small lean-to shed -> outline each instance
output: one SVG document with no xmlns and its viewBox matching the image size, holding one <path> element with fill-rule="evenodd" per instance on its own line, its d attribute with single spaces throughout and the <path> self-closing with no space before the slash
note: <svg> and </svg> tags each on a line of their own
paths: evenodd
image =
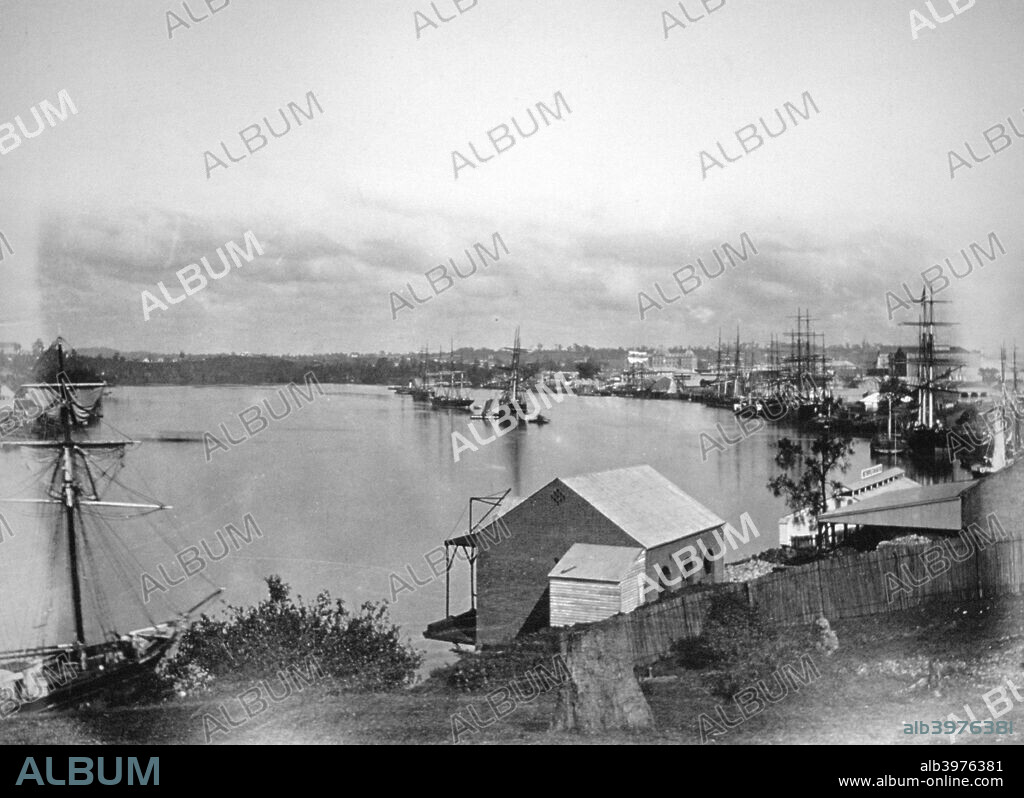
<svg viewBox="0 0 1024 798">
<path fill-rule="evenodd" d="M 550 626 L 567 626 L 601 620 L 619 613 L 630 612 L 642 602 L 641 582 L 645 569 L 645 552 L 642 548 L 577 543 L 572 545 L 549 574 Z"/>
</svg>

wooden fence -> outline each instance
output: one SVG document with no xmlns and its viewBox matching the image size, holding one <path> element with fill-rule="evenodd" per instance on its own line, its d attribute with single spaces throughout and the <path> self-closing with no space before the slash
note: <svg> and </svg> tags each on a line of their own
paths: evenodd
<svg viewBox="0 0 1024 798">
<path fill-rule="evenodd" d="M 933 599 L 966 600 L 1021 593 L 1024 588 L 1024 538 L 986 541 L 968 533 L 960 537 L 943 540 L 941 548 L 934 544 L 887 546 L 870 553 L 842 557 L 778 571 L 745 583 L 727 583 L 685 591 L 585 627 L 573 627 L 575 633 L 585 634 L 594 629 L 623 633 L 631 643 L 635 665 L 649 665 L 666 655 L 674 642 L 699 636 L 710 603 L 718 596 L 735 596 L 760 612 L 767 620 L 782 625 L 807 623 L 822 614 L 831 621 L 905 610 Z"/>
</svg>

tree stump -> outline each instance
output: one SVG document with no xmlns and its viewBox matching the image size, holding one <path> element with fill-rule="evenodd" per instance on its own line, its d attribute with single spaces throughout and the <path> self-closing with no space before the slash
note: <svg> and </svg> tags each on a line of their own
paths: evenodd
<svg viewBox="0 0 1024 798">
<path fill-rule="evenodd" d="M 571 677 L 560 685 L 552 728 L 558 731 L 577 731 L 588 734 L 614 730 L 639 730 L 653 727 L 653 718 L 648 704 L 634 675 L 632 653 L 623 627 L 609 628 L 595 628 L 582 632 L 564 634 L 561 643 L 561 655 Z"/>
</svg>

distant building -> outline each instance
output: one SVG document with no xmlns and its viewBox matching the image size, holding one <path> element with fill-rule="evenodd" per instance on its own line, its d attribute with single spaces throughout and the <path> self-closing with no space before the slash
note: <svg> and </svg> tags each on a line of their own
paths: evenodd
<svg viewBox="0 0 1024 798">
<path fill-rule="evenodd" d="M 574 605 L 572 595 L 585 603 L 589 596 L 602 595 L 600 612 L 606 612 L 619 596 L 620 606 L 629 606 L 636 598 L 626 583 L 633 568 L 631 555 L 610 549 L 629 549 L 642 555 L 641 573 L 670 592 L 703 582 L 719 582 L 724 578 L 724 558 L 702 558 L 696 571 L 684 577 L 679 566 L 693 561 L 683 557 L 683 547 L 702 541 L 705 552 L 719 553 L 725 522 L 652 468 L 646 465 L 554 480 L 481 529 L 470 534 L 446 540 L 445 547 L 465 548 L 477 573 L 470 611 L 431 624 L 425 633 L 427 638 L 474 644 L 478 647 L 506 645 L 521 636 L 551 625 L 551 575 L 577 543 L 599 548 L 575 552 L 580 564 L 584 563 L 599 584 L 583 589 L 566 584 L 569 572 L 555 574 L 560 621 L 586 614 L 586 609 Z M 656 598 L 662 591 L 641 591 L 639 601 Z M 449 569 L 456 558 L 448 557 Z"/>
<path fill-rule="evenodd" d="M 692 350 L 688 350 L 684 353 L 658 353 L 652 356 L 650 360 L 651 368 L 658 369 L 662 368 L 680 372 L 697 372 L 698 358 Z"/>
<path fill-rule="evenodd" d="M 840 479 L 841 486 L 827 504 L 829 511 L 836 511 L 868 498 L 897 491 L 919 487 L 919 483 L 906 477 L 903 469 L 898 467 L 885 469 L 880 465 L 864 469 L 861 473 L 860 478 L 856 480 Z M 780 545 L 798 547 L 808 547 L 814 544 L 815 531 L 811 525 L 811 518 L 808 511 L 787 514 L 779 519 L 779 537 Z"/>
<path fill-rule="evenodd" d="M 937 344 L 933 348 L 937 363 L 936 368 L 939 374 L 950 369 L 949 380 L 973 382 L 979 379 L 982 362 L 982 353 L 978 350 L 970 350 L 957 346 Z M 895 376 L 903 378 L 912 378 L 916 376 L 918 360 L 918 347 L 914 346 L 904 350 L 901 346 L 893 352 L 883 350 L 879 351 L 873 373 L 878 376 L 888 376 L 890 365 L 894 370 Z"/>
<path fill-rule="evenodd" d="M 16 342 L 0 342 L 0 355 L 16 355 L 20 353 L 22 349 L 21 345 Z"/>
<path fill-rule="evenodd" d="M 841 379 L 850 378 L 856 376 L 860 373 L 859 367 L 855 364 L 847 360 L 830 360 L 828 366 L 836 376 Z"/>
<path fill-rule="evenodd" d="M 936 484 L 886 492 L 822 514 L 817 520 L 819 530 L 825 538 L 842 541 L 853 531 L 859 531 L 862 538 L 869 537 L 876 542 L 911 534 L 929 537 L 942 537 L 955 535 L 970 523 L 981 520 L 980 513 L 989 511 L 985 501 L 970 501 L 979 481 L 967 481 Z M 992 506 L 992 511 L 998 512 L 998 506 Z M 1019 492 L 1019 480 L 1016 486 Z"/>
<path fill-rule="evenodd" d="M 907 354 L 902 347 L 898 347 L 894 352 L 881 350 L 878 354 L 873 372 L 875 376 L 887 376 L 892 372 L 895 377 L 904 378 L 908 377 L 908 358 Z M 916 352 L 916 348 L 910 351 Z"/>
</svg>

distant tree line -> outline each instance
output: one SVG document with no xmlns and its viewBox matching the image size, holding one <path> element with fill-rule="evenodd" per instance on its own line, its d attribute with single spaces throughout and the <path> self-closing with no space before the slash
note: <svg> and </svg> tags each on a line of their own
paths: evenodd
<svg viewBox="0 0 1024 798">
<path fill-rule="evenodd" d="M 112 384 L 131 385 L 169 385 L 279 384 L 302 381 L 305 374 L 312 371 L 321 383 L 396 384 L 404 385 L 424 373 L 449 369 L 449 361 L 432 360 L 424 366 L 422 360 L 410 357 L 394 358 L 346 355 L 285 357 L 236 355 L 180 356 L 159 361 L 129 360 L 118 354 L 108 357 L 88 357 L 73 353 L 67 358 L 66 371 L 73 380 L 102 379 Z M 505 379 L 508 371 L 499 367 L 455 360 L 454 369 L 464 372 L 467 381 L 476 386 Z M 559 370 L 559 365 L 547 359 L 525 362 L 522 370 L 530 377 L 542 370 Z M 595 376 L 601 369 L 601 364 L 585 361 L 575 365 L 589 376 Z M 52 372 L 52 364 L 47 361 L 43 371 Z"/>
</svg>

